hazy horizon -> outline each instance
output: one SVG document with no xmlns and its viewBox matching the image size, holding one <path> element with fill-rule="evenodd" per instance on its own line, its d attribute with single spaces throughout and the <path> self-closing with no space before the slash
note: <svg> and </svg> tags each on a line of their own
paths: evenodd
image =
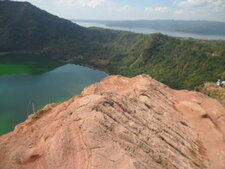
<svg viewBox="0 0 225 169">
<path fill-rule="evenodd" d="M 96 21 L 105 22 L 110 21 L 108 22 L 113 21 L 188 21 L 186 22 L 190 21 L 197 22 L 197 21 L 208 22 L 220 22 L 225 23 L 225 21 L 221 21 L 205 20 L 190 20 L 186 19 L 188 20 L 182 19 L 184 20 L 180 19 L 129 19 L 131 20 L 127 19 L 128 20 L 123 19 L 119 20 L 120 19 L 113 19 L 109 20 L 103 19 L 86 19 L 72 18 L 68 18 L 68 20 L 72 20 L 83 21 L 94 21 L 92 22 Z"/>
</svg>

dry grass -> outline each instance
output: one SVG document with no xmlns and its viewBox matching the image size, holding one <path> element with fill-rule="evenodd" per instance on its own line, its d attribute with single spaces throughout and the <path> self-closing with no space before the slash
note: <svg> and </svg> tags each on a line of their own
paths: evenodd
<svg viewBox="0 0 225 169">
<path fill-rule="evenodd" d="M 47 104 L 43 109 L 36 111 L 38 112 L 34 112 L 34 113 L 29 115 L 28 118 L 31 119 L 37 119 L 41 117 L 42 117 L 42 115 L 51 110 L 60 103 L 53 103 L 51 104 Z"/>
<path fill-rule="evenodd" d="M 202 86 L 198 87 L 197 90 L 207 95 L 216 99 L 220 102 L 225 106 L 225 87 L 217 87 L 215 83 L 209 82 L 206 83 Z"/>
</svg>

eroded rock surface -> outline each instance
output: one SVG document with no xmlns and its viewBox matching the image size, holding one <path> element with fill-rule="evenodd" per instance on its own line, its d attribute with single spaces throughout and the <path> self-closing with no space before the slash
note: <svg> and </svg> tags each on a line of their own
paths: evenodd
<svg viewBox="0 0 225 169">
<path fill-rule="evenodd" d="M 175 169 L 181 169 L 224 168 L 225 154 L 224 134 L 225 112 L 224 108 L 216 101 L 199 93 L 184 91 L 175 91 L 158 82 L 146 75 L 141 75 L 133 78 L 127 78 L 120 76 L 110 76 L 95 84 L 87 88 L 80 94 L 65 102 L 46 106 L 43 110 L 39 111 L 36 119 L 29 119 L 16 127 L 15 131 L 0 137 L 0 168 L 3 169 L 160 169 L 164 168 Z M 214 105 L 217 109 L 212 109 Z"/>
</svg>

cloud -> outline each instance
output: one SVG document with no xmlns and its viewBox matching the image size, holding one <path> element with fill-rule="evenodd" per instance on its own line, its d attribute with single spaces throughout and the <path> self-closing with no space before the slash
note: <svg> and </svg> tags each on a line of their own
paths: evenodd
<svg viewBox="0 0 225 169">
<path fill-rule="evenodd" d="M 181 8 L 181 10 L 174 11 L 175 14 L 179 15 L 184 14 L 184 12 Z"/>
<path fill-rule="evenodd" d="M 182 8 L 188 8 L 199 7 L 203 7 L 207 5 L 207 4 L 206 0 L 186 0 L 180 1 L 176 0 L 175 2 L 174 0 L 174 4 Z"/>
<path fill-rule="evenodd" d="M 148 13 L 153 14 L 161 17 L 157 19 L 170 19 L 174 18 L 173 19 L 178 15 L 182 15 L 184 12 L 184 10 L 180 9 L 178 10 L 172 9 L 166 6 L 157 6 L 159 7 L 149 8 L 145 8 L 145 12 Z"/>
<path fill-rule="evenodd" d="M 105 5 L 108 3 L 106 0 L 57 0 L 56 3 L 56 4 L 64 6 L 68 6 L 73 7 L 71 6 L 82 7 L 89 7 L 93 8 Z"/>
<path fill-rule="evenodd" d="M 190 20 L 194 19 L 201 20 L 210 20 L 221 21 L 225 21 L 225 0 L 176 0 L 172 3 L 178 8 L 182 11 L 182 16 L 186 15 Z"/>
<path fill-rule="evenodd" d="M 204 10 L 208 12 L 224 12 L 225 14 L 225 1 L 223 0 L 184 0 L 178 1 L 180 0 L 175 0 L 174 3 L 174 5 L 176 5 L 181 8 L 184 9 L 190 9 L 198 11 L 199 10 Z"/>
<path fill-rule="evenodd" d="M 170 8 L 169 8 L 166 6 L 158 6 L 160 7 L 149 8 L 145 8 L 146 11 L 155 12 L 165 13 L 166 12 L 171 12 Z"/>
</svg>

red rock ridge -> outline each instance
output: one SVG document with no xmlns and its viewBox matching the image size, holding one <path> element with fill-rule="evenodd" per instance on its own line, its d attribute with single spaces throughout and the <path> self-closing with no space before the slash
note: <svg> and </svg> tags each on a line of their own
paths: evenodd
<svg viewBox="0 0 225 169">
<path fill-rule="evenodd" d="M 146 75 L 142 75 L 132 78 L 127 78 L 120 76 L 110 76 L 95 84 L 87 88 L 79 95 L 75 96 L 69 100 L 62 103 L 48 105 L 37 113 L 39 117 L 35 119 L 29 119 L 17 126 L 14 131 L 4 136 L 0 137 L 0 168 L 3 169 L 160 169 L 164 168 L 175 169 L 198 169 L 207 168 L 220 169 L 225 168 L 225 144 L 224 140 L 225 132 L 225 111 L 224 107 L 214 100 L 200 93 L 189 91 L 179 91 L 173 90 L 159 82 Z"/>
</svg>

